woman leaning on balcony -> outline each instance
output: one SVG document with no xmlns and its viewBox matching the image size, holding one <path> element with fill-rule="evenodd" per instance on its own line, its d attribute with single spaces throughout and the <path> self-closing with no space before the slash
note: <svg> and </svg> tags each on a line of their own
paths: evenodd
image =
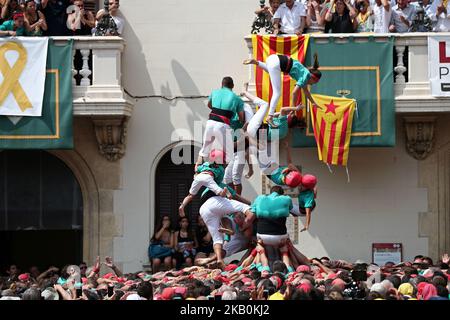
<svg viewBox="0 0 450 320">
<path fill-rule="evenodd" d="M 325 19 L 327 23 L 325 32 L 338 33 L 355 33 L 355 28 L 353 21 L 357 15 L 355 8 L 351 5 L 350 0 L 331 0 L 330 7 L 325 15 Z M 332 9 L 335 2 L 335 11 L 336 12 L 332 13 Z"/>
<path fill-rule="evenodd" d="M 307 12 L 306 21 L 307 33 L 323 33 L 325 30 L 325 15 L 327 11 L 326 7 L 321 5 L 319 0 L 309 0 L 307 6 Z"/>
<path fill-rule="evenodd" d="M 27 34 L 31 36 L 42 36 L 43 32 L 47 30 L 47 25 L 46 20 L 44 15 L 41 11 L 36 9 L 36 3 L 32 0 L 27 0 L 25 4 L 25 12 L 24 16 L 25 20 L 25 26 L 27 30 Z"/>
</svg>

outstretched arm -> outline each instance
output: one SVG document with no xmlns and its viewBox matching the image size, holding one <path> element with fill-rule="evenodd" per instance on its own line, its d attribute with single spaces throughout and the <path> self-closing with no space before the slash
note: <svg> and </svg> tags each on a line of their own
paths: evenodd
<svg viewBox="0 0 450 320">
<path fill-rule="evenodd" d="M 308 88 L 306 87 L 308 86 L 306 86 L 302 88 L 305 94 L 305 95 L 309 101 L 310 101 L 313 106 L 317 104 L 313 98 Z"/>
<path fill-rule="evenodd" d="M 252 202 L 247 199 L 236 193 L 233 198 L 233 199 L 248 205 L 252 204 L 250 203 Z"/>
<path fill-rule="evenodd" d="M 192 201 L 194 196 L 191 194 L 190 194 L 184 198 L 179 208 L 179 216 L 181 217 L 185 217 L 185 213 L 184 208 Z"/>
</svg>

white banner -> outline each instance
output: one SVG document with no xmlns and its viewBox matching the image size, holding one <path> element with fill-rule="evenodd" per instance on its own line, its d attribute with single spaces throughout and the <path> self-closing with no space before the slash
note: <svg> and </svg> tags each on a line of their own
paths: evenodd
<svg viewBox="0 0 450 320">
<path fill-rule="evenodd" d="M 442 97 L 450 97 L 450 36 L 432 35 L 434 36 L 428 36 L 428 63 L 431 92 L 433 96 Z"/>
<path fill-rule="evenodd" d="M 48 38 L 44 37 L 35 38 L 19 37 L 17 38 L 0 38 L 0 115 L 15 116 L 41 116 L 45 85 Z"/>
</svg>

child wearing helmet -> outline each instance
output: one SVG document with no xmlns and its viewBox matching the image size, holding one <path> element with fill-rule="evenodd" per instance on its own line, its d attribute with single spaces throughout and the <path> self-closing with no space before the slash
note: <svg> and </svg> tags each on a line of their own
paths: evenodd
<svg viewBox="0 0 450 320">
<path fill-rule="evenodd" d="M 297 187 L 302 181 L 302 177 L 301 172 L 292 162 L 291 150 L 290 150 L 288 141 L 284 141 L 284 145 L 287 151 L 287 158 L 288 166 L 280 166 L 279 164 L 269 161 L 269 165 L 262 165 L 260 162 L 260 168 L 263 173 L 273 182 L 277 185 L 283 186 L 287 186 L 291 188 Z"/>
</svg>

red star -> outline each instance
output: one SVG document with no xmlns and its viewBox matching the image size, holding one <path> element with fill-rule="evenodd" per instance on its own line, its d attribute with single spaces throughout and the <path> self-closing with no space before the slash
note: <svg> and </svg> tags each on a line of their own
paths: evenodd
<svg viewBox="0 0 450 320">
<path fill-rule="evenodd" d="M 331 112 L 336 115 L 336 109 L 338 106 L 334 104 L 333 100 L 332 99 L 330 104 L 325 104 L 325 105 L 327 109 L 325 113 Z"/>
</svg>

